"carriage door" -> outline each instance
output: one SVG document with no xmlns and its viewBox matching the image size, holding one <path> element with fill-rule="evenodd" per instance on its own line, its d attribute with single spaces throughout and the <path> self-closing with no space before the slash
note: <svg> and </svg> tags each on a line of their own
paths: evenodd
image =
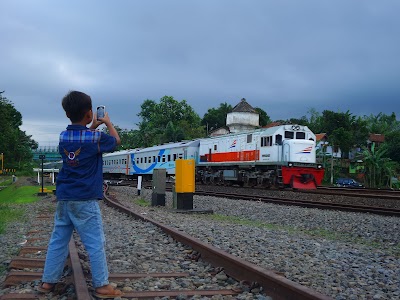
<svg viewBox="0 0 400 300">
<path fill-rule="evenodd" d="M 290 144 L 285 141 L 283 142 L 282 151 L 283 154 L 282 161 L 286 162 L 290 161 Z"/>
<path fill-rule="evenodd" d="M 278 134 L 275 137 L 275 144 L 277 147 L 277 161 L 282 161 L 283 155 L 282 139 L 282 135 Z"/>
</svg>

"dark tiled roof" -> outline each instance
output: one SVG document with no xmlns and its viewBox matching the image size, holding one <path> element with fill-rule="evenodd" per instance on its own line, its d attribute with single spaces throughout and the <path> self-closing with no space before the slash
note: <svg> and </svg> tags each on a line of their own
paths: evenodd
<svg viewBox="0 0 400 300">
<path fill-rule="evenodd" d="M 244 112 L 257 113 L 253 107 L 247 103 L 246 99 L 244 98 L 242 98 L 240 102 L 233 108 L 232 112 Z"/>
<path fill-rule="evenodd" d="M 381 134 L 370 134 L 369 137 L 369 141 L 374 142 L 383 143 L 385 140 L 385 135 Z"/>
<path fill-rule="evenodd" d="M 321 133 L 317 134 L 314 135 L 316 135 L 316 139 L 317 141 L 321 141 L 323 138 L 327 138 L 327 134 L 325 133 Z"/>
<path fill-rule="evenodd" d="M 282 125 L 282 123 L 280 122 L 273 122 L 268 124 L 264 126 L 262 127 L 264 128 L 268 128 Z"/>
</svg>

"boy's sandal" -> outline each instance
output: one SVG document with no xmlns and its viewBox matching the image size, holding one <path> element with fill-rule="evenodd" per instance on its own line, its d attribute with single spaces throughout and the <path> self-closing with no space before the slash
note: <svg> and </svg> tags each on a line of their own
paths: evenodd
<svg viewBox="0 0 400 300">
<path fill-rule="evenodd" d="M 38 291 L 42 293 L 49 293 L 53 291 L 55 286 L 55 284 L 53 284 L 47 283 L 52 286 L 50 287 L 52 288 L 47 289 L 43 287 L 43 284 L 45 283 L 41 283 L 40 286 L 37 287 L 37 291 Z"/>
<path fill-rule="evenodd" d="M 112 299 L 123 296 L 124 294 L 119 290 L 114 289 L 106 294 L 95 292 L 92 294 L 96 297 L 102 299 L 107 299 L 111 298 Z"/>
</svg>

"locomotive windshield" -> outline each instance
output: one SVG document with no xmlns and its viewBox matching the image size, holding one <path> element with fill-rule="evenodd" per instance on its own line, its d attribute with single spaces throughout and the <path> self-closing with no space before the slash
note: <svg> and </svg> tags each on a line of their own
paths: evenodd
<svg viewBox="0 0 400 300">
<path fill-rule="evenodd" d="M 305 139 L 305 132 L 296 132 L 296 139 Z"/>
<path fill-rule="evenodd" d="M 285 138 L 288 139 L 293 139 L 294 137 L 294 132 L 290 131 L 285 131 Z"/>
</svg>

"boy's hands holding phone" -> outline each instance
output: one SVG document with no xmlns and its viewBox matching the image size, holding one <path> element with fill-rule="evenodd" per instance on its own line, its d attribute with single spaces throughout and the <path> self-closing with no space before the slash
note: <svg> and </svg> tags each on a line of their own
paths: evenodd
<svg viewBox="0 0 400 300">
<path fill-rule="evenodd" d="M 100 125 L 104 123 L 107 127 L 111 124 L 110 119 L 107 112 L 105 110 L 105 106 L 98 106 L 92 122 L 91 129 L 95 129 Z"/>
<path fill-rule="evenodd" d="M 100 125 L 104 123 L 107 127 L 111 136 L 115 137 L 117 145 L 121 145 L 121 141 L 118 133 L 111 122 L 107 112 L 105 110 L 105 106 L 100 106 L 98 107 L 97 107 L 95 115 L 92 122 L 91 129 L 95 129 Z"/>
</svg>

